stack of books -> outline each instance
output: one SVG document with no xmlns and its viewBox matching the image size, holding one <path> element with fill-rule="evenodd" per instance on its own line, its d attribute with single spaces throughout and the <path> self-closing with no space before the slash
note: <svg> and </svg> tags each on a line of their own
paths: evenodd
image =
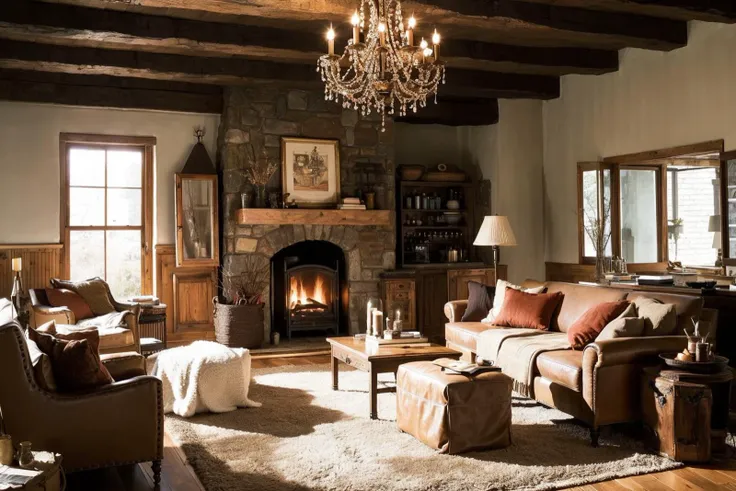
<svg viewBox="0 0 736 491">
<path fill-rule="evenodd" d="M 360 198 L 343 198 L 342 203 L 338 205 L 338 209 L 343 210 L 366 210 L 366 206 L 360 202 Z"/>
</svg>

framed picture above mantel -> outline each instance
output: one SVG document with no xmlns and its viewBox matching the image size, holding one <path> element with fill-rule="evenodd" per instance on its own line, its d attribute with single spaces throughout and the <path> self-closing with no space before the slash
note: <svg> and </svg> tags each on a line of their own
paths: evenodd
<svg viewBox="0 0 736 491">
<path fill-rule="evenodd" d="M 281 144 L 283 193 L 288 193 L 288 199 L 296 202 L 299 207 L 306 208 L 330 208 L 336 206 L 340 199 L 340 175 L 339 142 L 335 140 L 328 140 L 286 137 L 282 137 Z"/>
</svg>

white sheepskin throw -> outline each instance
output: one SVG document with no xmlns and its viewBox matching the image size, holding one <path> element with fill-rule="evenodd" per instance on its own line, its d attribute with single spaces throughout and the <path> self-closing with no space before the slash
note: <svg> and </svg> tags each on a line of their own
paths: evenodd
<svg viewBox="0 0 736 491">
<path fill-rule="evenodd" d="M 164 413 L 173 413 L 182 417 L 190 417 L 197 413 L 205 412 L 222 413 L 236 410 L 239 407 L 260 407 L 261 404 L 247 399 L 251 377 L 251 357 L 248 349 L 230 348 L 218 343 L 206 341 L 195 341 L 191 345 L 169 349 L 148 358 L 148 373 L 159 378 L 163 381 Z"/>
</svg>

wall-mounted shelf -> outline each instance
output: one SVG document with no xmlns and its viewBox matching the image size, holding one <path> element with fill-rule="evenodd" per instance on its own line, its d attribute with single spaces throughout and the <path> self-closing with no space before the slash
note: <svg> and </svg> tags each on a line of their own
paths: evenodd
<svg viewBox="0 0 736 491">
<path fill-rule="evenodd" d="M 341 210 L 309 209 L 264 209 L 248 208 L 237 210 L 237 224 L 242 225 L 291 225 L 295 224 L 326 225 L 378 226 L 387 227 L 391 225 L 391 210 Z"/>
</svg>

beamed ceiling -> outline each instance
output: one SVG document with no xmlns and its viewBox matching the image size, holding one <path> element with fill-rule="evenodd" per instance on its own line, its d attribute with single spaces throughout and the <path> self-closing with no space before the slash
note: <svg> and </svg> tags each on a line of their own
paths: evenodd
<svg viewBox="0 0 736 491">
<path fill-rule="evenodd" d="M 324 33 L 327 25 L 334 22 L 341 46 L 350 35 L 347 21 L 358 0 L 48 0 L 38 1 L 8 0 L 0 2 L 0 99 L 99 106 L 213 112 L 222 110 L 222 86 L 265 83 L 317 89 L 321 86 L 315 62 L 326 48 Z M 687 45 L 687 20 L 736 23 L 736 1 L 721 0 L 405 0 L 403 9 L 417 15 L 420 34 L 436 27 L 443 33 L 443 56 L 448 65 L 447 84 L 441 87 L 440 105 L 412 116 L 411 122 L 441 122 L 449 124 L 488 124 L 498 121 L 496 98 L 552 99 L 559 96 L 559 76 L 574 73 L 593 76 L 618 70 L 618 50 L 628 47 L 667 51 Z"/>
</svg>

